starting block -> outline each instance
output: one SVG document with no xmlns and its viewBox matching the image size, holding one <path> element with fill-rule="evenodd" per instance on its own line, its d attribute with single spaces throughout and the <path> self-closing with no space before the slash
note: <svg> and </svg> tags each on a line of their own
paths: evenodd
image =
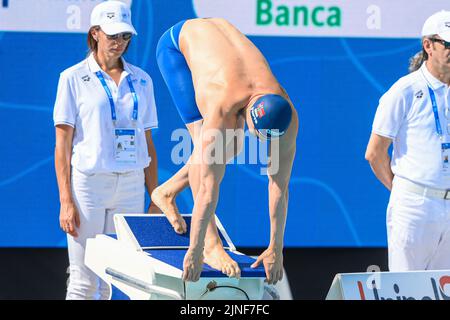
<svg viewBox="0 0 450 320">
<path fill-rule="evenodd" d="M 255 259 L 238 252 L 216 216 L 216 223 L 224 248 L 231 258 L 237 262 L 241 270 L 241 279 L 229 278 L 220 271 L 216 270 L 205 264 L 199 282 L 186 282 L 182 280 L 183 264 L 184 257 L 189 245 L 189 239 L 191 215 L 183 215 L 189 230 L 183 235 L 175 233 L 165 215 L 134 214 L 114 215 L 116 235 L 98 235 L 93 239 L 87 239 L 85 259 L 85 264 L 104 281 L 110 286 L 110 300 L 136 299 L 143 300 L 152 299 L 198 300 L 196 299 L 221 300 L 231 299 L 236 300 L 244 299 L 254 300 L 279 298 L 275 289 L 264 286 L 265 272 L 262 265 L 254 269 L 249 266 L 254 263 Z"/>
</svg>

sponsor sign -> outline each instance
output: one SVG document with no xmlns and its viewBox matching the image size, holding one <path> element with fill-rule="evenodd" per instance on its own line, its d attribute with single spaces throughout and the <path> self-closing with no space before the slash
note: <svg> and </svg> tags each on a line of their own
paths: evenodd
<svg viewBox="0 0 450 320">
<path fill-rule="evenodd" d="M 0 31 L 38 32 L 86 33 L 89 29 L 90 21 L 90 14 L 93 8 L 104 0 L 8 0 L 1 0 L 0 13 Z M 121 0 L 131 6 L 131 0 Z"/>
<path fill-rule="evenodd" d="M 193 0 L 194 8 L 199 17 L 221 17 L 227 19 L 235 25 L 244 33 L 248 35 L 277 36 L 304 36 L 363 37 L 398 38 L 419 38 L 424 21 L 432 14 L 443 9 L 450 9 L 448 1 L 444 0 L 432 0 L 424 2 L 423 0 L 356 0 L 352 1 L 346 0 L 211 0 Z"/>
<path fill-rule="evenodd" d="M 329 300 L 450 300 L 450 269 L 443 271 L 425 271 L 403 272 L 377 272 L 346 274 L 337 274 L 334 279 L 326 299 Z"/>
</svg>

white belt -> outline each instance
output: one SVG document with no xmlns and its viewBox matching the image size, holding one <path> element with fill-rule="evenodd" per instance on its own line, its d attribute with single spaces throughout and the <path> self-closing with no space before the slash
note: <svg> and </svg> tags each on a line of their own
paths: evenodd
<svg viewBox="0 0 450 320">
<path fill-rule="evenodd" d="M 450 200 L 450 189 L 444 190 L 446 189 L 438 189 L 426 187 L 420 185 L 405 179 L 397 177 L 395 177 L 395 184 L 399 184 L 402 188 L 406 190 L 417 194 L 440 199 L 449 200 Z"/>
</svg>

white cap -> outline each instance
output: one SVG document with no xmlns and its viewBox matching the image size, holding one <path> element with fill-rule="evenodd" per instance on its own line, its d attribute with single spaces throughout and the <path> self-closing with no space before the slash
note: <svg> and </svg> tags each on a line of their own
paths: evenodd
<svg viewBox="0 0 450 320">
<path fill-rule="evenodd" d="M 108 35 L 112 35 L 120 33 L 129 32 L 137 36 L 137 33 L 131 22 L 131 11 L 129 7 L 124 3 L 120 1 L 110 0 L 101 3 L 94 7 L 91 14 L 91 26 L 100 26 L 103 32 L 104 32 Z"/>
<path fill-rule="evenodd" d="M 436 13 L 429 17 L 425 22 L 422 31 L 422 36 L 427 36 L 436 35 L 440 36 L 444 40 L 450 42 L 450 11 L 443 10 Z"/>
</svg>

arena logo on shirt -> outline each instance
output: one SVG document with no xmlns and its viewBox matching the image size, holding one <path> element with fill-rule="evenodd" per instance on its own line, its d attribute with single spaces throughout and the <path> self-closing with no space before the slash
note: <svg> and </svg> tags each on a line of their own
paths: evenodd
<svg viewBox="0 0 450 320">
<path fill-rule="evenodd" d="M 415 92 L 415 96 L 417 99 L 421 99 L 423 96 L 424 95 L 422 90 L 418 91 L 416 94 Z"/>
<path fill-rule="evenodd" d="M 2 0 L 2 5 L 0 8 L 0 31 L 37 32 L 81 33 L 85 33 L 89 30 L 90 14 L 93 8 L 105 0 L 6 0 Z M 120 0 L 131 6 L 133 0 Z"/>
<path fill-rule="evenodd" d="M 447 0 L 436 0 L 425 3 L 421 0 L 360 0 L 356 1 L 340 0 L 249 0 L 245 1 L 237 0 L 193 0 L 194 9 L 199 17 L 223 17 L 235 25 L 245 34 L 259 36 L 315 36 L 399 38 L 419 38 L 423 23 L 428 16 L 447 7 Z"/>
</svg>

